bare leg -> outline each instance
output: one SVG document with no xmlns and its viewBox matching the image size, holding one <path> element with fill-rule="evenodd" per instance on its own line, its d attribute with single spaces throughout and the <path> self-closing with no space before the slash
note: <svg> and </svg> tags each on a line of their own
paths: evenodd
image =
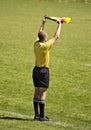
<svg viewBox="0 0 91 130">
<path fill-rule="evenodd" d="M 41 100 L 45 100 L 46 99 L 47 89 L 48 88 L 40 88 L 39 92 L 40 90 L 39 99 Z"/>
<path fill-rule="evenodd" d="M 35 87 L 34 98 L 34 104 L 35 116 L 37 119 L 37 116 L 40 115 L 41 118 L 44 118 L 45 105 L 45 101 L 47 92 L 47 88 L 37 87 Z M 40 114 L 39 114 L 38 109 L 38 104 L 40 109 Z"/>
</svg>

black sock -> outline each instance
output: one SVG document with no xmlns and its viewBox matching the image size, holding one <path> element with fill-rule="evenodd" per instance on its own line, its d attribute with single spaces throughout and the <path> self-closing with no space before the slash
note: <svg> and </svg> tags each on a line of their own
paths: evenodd
<svg viewBox="0 0 91 130">
<path fill-rule="evenodd" d="M 34 104 L 34 108 L 35 116 L 38 116 L 39 115 L 38 108 L 39 100 L 36 98 L 34 98 L 33 103 Z"/>
<path fill-rule="evenodd" d="M 40 110 L 40 117 L 43 118 L 44 116 L 44 114 L 45 102 L 44 100 L 40 100 L 39 102 Z"/>
</svg>

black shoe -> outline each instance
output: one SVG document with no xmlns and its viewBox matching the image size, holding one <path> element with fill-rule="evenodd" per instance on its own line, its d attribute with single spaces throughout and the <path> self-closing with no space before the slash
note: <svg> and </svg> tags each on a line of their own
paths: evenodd
<svg viewBox="0 0 91 130">
<path fill-rule="evenodd" d="M 40 116 L 34 116 L 34 120 L 39 120 Z"/>
<path fill-rule="evenodd" d="M 51 121 L 51 119 L 46 116 L 42 118 L 41 116 L 39 119 L 41 121 Z"/>
</svg>

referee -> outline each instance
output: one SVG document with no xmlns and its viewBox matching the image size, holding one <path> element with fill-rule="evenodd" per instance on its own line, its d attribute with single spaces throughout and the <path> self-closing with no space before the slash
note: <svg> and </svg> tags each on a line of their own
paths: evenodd
<svg viewBox="0 0 91 130">
<path fill-rule="evenodd" d="M 42 23 L 39 30 L 38 35 L 38 39 L 40 40 L 38 40 L 34 43 L 34 47 L 35 61 L 35 66 L 33 70 L 33 81 L 35 90 L 34 95 L 33 101 L 34 107 L 35 117 L 34 115 L 34 120 L 45 121 L 50 121 L 50 120 L 47 116 L 46 117 L 44 113 L 45 109 L 45 102 L 47 90 L 49 86 L 49 67 L 48 69 L 49 61 L 49 52 L 51 48 L 55 42 L 59 37 L 61 29 L 61 22 L 59 21 L 57 21 L 58 27 L 57 25 L 57 29 L 52 39 L 48 40 L 47 39 L 47 35 L 44 31 L 44 27 L 46 20 L 45 16 L 43 16 L 42 21 Z"/>
</svg>

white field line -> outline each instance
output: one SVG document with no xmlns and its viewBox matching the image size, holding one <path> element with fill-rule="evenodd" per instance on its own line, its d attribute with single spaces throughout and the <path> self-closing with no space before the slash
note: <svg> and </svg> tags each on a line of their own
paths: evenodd
<svg viewBox="0 0 91 130">
<path fill-rule="evenodd" d="M 83 64 L 86 66 L 91 67 L 91 64 Z"/>
<path fill-rule="evenodd" d="M 33 116 L 29 116 L 27 115 L 14 112 L 12 112 L 4 110 L 0 110 L 0 117 L 10 116 L 13 117 L 17 117 L 15 118 L 19 117 L 17 118 L 28 119 L 33 120 Z M 68 128 L 66 127 L 71 128 L 75 130 L 88 130 L 84 128 L 79 126 L 75 126 L 72 124 L 68 124 L 61 122 L 51 121 L 49 122 L 45 122 L 48 123 L 52 123 L 50 124 L 61 126 L 66 128 Z"/>
<path fill-rule="evenodd" d="M 34 119 L 33 118 L 33 116 L 30 116 L 18 113 L 14 112 L 12 112 L 4 110 L 0 110 L 0 114 L 1 112 L 0 116 L 3 117 L 4 115 L 7 116 L 14 116 L 20 118 Z"/>
<path fill-rule="evenodd" d="M 61 126 L 65 128 L 70 128 L 76 130 L 87 130 L 87 129 L 80 126 L 74 126 L 73 124 L 69 124 L 61 122 L 57 122 L 53 121 L 52 122 L 48 122 L 48 123 L 52 123 L 52 124 Z"/>
</svg>

